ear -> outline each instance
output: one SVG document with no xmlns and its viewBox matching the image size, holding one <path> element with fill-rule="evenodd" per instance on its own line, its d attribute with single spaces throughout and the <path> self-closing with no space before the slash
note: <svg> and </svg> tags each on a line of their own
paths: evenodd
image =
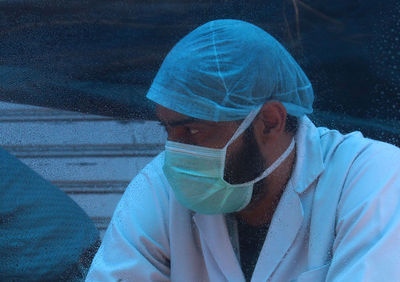
<svg viewBox="0 0 400 282">
<path fill-rule="evenodd" d="M 256 119 L 254 125 L 255 133 L 257 140 L 263 144 L 269 141 L 277 140 L 283 135 L 285 134 L 285 130 L 287 113 L 285 108 L 281 102 L 275 101 L 269 101 L 264 104 L 261 109 Z"/>
</svg>

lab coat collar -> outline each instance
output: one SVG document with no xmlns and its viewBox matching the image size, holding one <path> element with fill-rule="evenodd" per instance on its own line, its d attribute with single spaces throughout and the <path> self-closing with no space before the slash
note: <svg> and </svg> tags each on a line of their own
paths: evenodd
<svg viewBox="0 0 400 282">
<path fill-rule="evenodd" d="M 325 167 L 323 162 L 323 158 L 320 140 L 320 134 L 318 130 L 308 117 L 304 116 L 300 119 L 298 132 L 295 138 L 297 146 L 296 147 L 296 163 L 291 178 L 291 182 L 294 186 L 294 191 L 300 194 L 304 192 L 309 187 L 311 183 L 315 181 L 320 174 L 324 171 Z"/>
<path fill-rule="evenodd" d="M 224 275 L 227 281 L 244 281 L 244 276 L 234 251 L 233 247 L 229 238 L 228 230 L 226 224 L 224 214 L 212 215 L 208 215 L 195 213 L 193 217 L 194 222 L 199 230 L 202 249 L 206 264 L 207 271 L 211 277 L 219 277 L 218 273 Z M 213 264 L 214 261 L 216 265 Z"/>
<path fill-rule="evenodd" d="M 252 281 L 264 281 L 269 279 L 276 269 L 293 243 L 302 225 L 304 217 L 304 208 L 301 195 L 316 179 L 320 175 L 324 169 L 319 131 L 307 117 L 300 118 L 298 134 L 296 136 L 297 151 L 296 152 L 296 163 L 291 177 L 287 185 L 272 219 L 269 230 L 253 274 Z"/>
<path fill-rule="evenodd" d="M 303 207 L 299 196 L 293 189 L 292 183 L 289 182 L 275 212 L 268 231 L 267 236 L 259 257 L 252 277 L 252 281 L 267 281 L 273 274 L 276 269 L 293 243 L 299 231 L 303 221 L 304 215 Z"/>
<path fill-rule="evenodd" d="M 270 277 L 295 239 L 303 221 L 304 213 L 300 195 L 299 194 L 305 191 L 316 178 L 321 174 L 324 169 L 320 140 L 320 135 L 317 128 L 314 125 L 306 116 L 300 119 L 298 134 L 296 135 L 297 153 L 296 162 L 294 170 L 272 220 L 268 233 L 253 275 L 253 281 L 263 281 Z M 244 281 L 244 276 L 231 244 L 225 220 L 224 215 L 207 215 L 195 213 L 193 219 L 199 230 L 202 247 L 206 262 L 211 261 L 215 262 L 218 266 L 207 266 L 209 272 L 217 272 L 222 273 L 228 281 Z"/>
</svg>

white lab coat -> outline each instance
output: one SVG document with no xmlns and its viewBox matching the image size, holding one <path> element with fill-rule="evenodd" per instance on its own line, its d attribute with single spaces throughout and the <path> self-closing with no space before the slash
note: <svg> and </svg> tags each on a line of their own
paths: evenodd
<svg viewBox="0 0 400 282">
<path fill-rule="evenodd" d="M 269 230 L 252 277 L 253 281 L 400 281 L 400 150 L 394 146 L 365 138 L 359 133 L 343 135 L 337 131 L 324 128 L 316 128 L 308 118 L 304 117 L 300 122 L 300 127 L 296 137 L 297 153 L 295 168 L 272 219 Z M 237 243 L 234 234 L 228 234 L 232 226 L 227 224 L 224 215 L 204 215 L 191 212 L 177 202 L 162 171 L 163 154 L 160 154 L 131 182 L 119 204 L 88 274 L 86 281 L 245 281 L 237 256 Z"/>
</svg>

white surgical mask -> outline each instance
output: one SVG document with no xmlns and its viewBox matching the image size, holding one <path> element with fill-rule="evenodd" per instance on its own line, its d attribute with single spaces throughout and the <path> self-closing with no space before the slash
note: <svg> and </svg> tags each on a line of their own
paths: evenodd
<svg viewBox="0 0 400 282">
<path fill-rule="evenodd" d="M 293 150 L 295 143 L 294 138 L 284 153 L 269 167 L 259 176 L 253 180 L 239 184 L 230 184 L 223 179 L 227 147 L 234 141 L 247 129 L 258 113 L 261 107 L 259 107 L 252 111 L 241 124 L 232 137 L 222 149 L 216 149 L 170 141 L 166 141 L 165 152 L 165 161 L 163 170 L 174 192 L 176 199 L 185 207 L 196 212 L 204 214 L 216 214 L 237 212 L 246 207 L 250 202 L 253 190 L 253 184 L 265 178 L 275 170 L 289 155 Z"/>
</svg>

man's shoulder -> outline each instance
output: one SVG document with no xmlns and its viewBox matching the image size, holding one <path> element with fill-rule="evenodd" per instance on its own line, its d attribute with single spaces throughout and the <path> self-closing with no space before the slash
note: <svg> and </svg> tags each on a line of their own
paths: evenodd
<svg viewBox="0 0 400 282">
<path fill-rule="evenodd" d="M 397 179 L 400 175 L 400 149 L 394 145 L 365 137 L 359 132 L 352 132 L 347 134 L 343 134 L 338 131 L 324 128 L 319 128 L 321 149 L 323 155 L 324 171 L 320 176 L 320 183 L 326 183 L 325 187 L 319 187 L 326 193 L 334 193 L 339 195 L 351 190 L 356 191 L 362 190 L 371 192 L 379 190 L 382 185 L 382 179 L 391 175 Z M 341 187 L 340 189 L 333 189 L 334 186 Z M 360 196 L 360 192 L 354 192 L 355 194 Z M 327 182 L 322 181 L 324 178 Z"/>
<path fill-rule="evenodd" d="M 326 149 L 330 151 L 330 155 L 325 162 L 325 171 L 330 173 L 330 181 L 338 181 L 342 187 L 340 191 L 342 202 L 346 202 L 347 210 L 353 208 L 364 201 L 371 200 L 373 195 L 379 198 L 382 191 L 389 187 L 392 189 L 400 189 L 400 149 L 394 145 L 365 137 L 359 132 L 354 132 L 347 134 L 342 134 L 335 130 L 321 129 L 321 144 L 325 143 Z"/>
<path fill-rule="evenodd" d="M 162 169 L 164 162 L 164 158 L 165 154 L 164 151 L 162 151 L 156 156 L 142 169 L 140 173 L 156 173 L 157 175 L 162 174 Z"/>
<path fill-rule="evenodd" d="M 327 162 L 333 158 L 340 159 L 346 159 L 352 162 L 357 160 L 368 159 L 378 161 L 383 161 L 388 158 L 399 158 L 400 154 L 400 149 L 392 144 L 364 137 L 362 133 L 357 131 L 345 134 L 335 130 L 328 129 L 320 126 L 318 129 L 320 135 L 321 147 Z"/>
<path fill-rule="evenodd" d="M 125 194 L 135 194 L 140 193 L 140 191 L 153 190 L 158 193 L 168 194 L 169 186 L 168 182 L 164 175 L 162 167 L 164 163 L 164 152 L 161 152 L 148 163 L 132 180 L 128 186 L 126 190 Z"/>
</svg>

